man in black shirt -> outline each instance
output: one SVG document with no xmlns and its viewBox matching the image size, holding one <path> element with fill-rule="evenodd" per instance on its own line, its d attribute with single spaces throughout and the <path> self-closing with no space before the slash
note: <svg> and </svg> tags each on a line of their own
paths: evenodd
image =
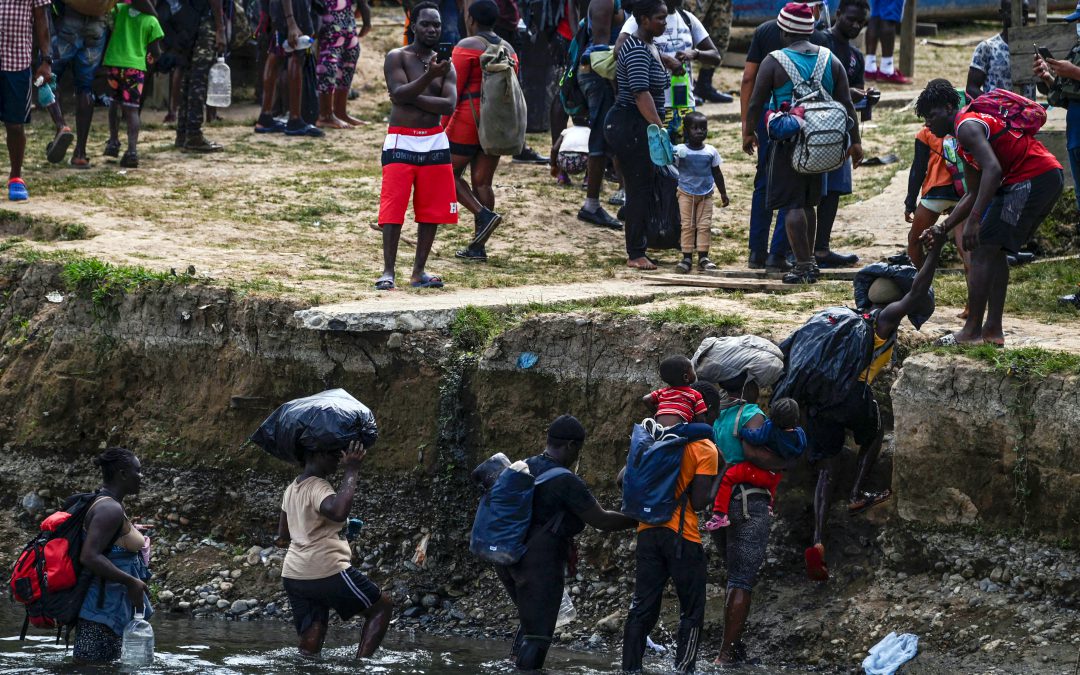
<svg viewBox="0 0 1080 675">
<path fill-rule="evenodd" d="M 789 249 L 786 239 L 783 210 L 777 212 L 776 228 L 770 245 L 769 238 L 769 229 L 772 222 L 772 212 L 767 208 L 766 199 L 768 140 L 763 117 L 752 121 L 758 137 L 757 164 L 751 208 L 749 242 L 749 267 L 753 269 L 766 268 L 777 271 L 788 271 L 786 256 Z M 762 24 L 755 30 L 746 58 L 742 80 L 740 101 L 744 137 L 752 128 L 747 116 L 752 91 L 761 62 L 773 51 L 784 48 L 782 33 L 775 19 Z M 809 38 L 811 43 L 821 46 L 828 46 L 828 35 L 818 29 Z M 813 9 L 815 20 L 820 14 L 821 2 L 807 2 Z"/>
<path fill-rule="evenodd" d="M 572 538 L 583 530 L 586 523 L 602 531 L 629 529 L 637 525 L 636 521 L 620 513 L 603 509 L 580 477 L 572 473 L 556 477 L 536 486 L 533 498 L 532 523 L 526 540 L 528 548 L 517 564 L 495 567 L 496 573 L 518 609 L 519 625 L 511 651 L 519 670 L 538 670 L 542 668 L 553 636 L 564 587 L 565 566 L 570 557 Z M 559 467 L 571 468 L 576 464 L 586 437 L 585 429 L 575 417 L 563 414 L 550 424 L 544 453 L 525 460 L 533 477 L 538 478 L 547 471 Z"/>
<path fill-rule="evenodd" d="M 858 107 L 866 97 L 864 89 L 864 58 L 862 53 L 850 44 L 860 33 L 867 24 L 869 12 L 869 0 L 841 0 L 834 24 L 826 34 L 828 39 L 827 46 L 843 67 L 847 74 L 852 102 Z M 820 268 L 832 268 L 856 265 L 859 260 L 858 255 L 838 253 L 830 250 L 831 235 L 841 196 L 852 192 L 852 167 L 849 159 L 843 166 L 827 175 L 824 181 L 822 198 L 817 210 L 817 224 L 814 243 L 814 258 Z"/>
</svg>

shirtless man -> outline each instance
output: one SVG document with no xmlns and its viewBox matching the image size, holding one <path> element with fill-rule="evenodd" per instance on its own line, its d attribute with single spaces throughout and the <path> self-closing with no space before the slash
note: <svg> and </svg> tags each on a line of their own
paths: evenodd
<svg viewBox="0 0 1080 675">
<path fill-rule="evenodd" d="M 440 124 L 441 116 L 453 114 L 456 104 L 456 74 L 449 59 L 440 60 L 434 51 L 442 32 L 441 18 L 436 4 L 426 1 L 415 5 L 410 12 L 410 28 L 416 37 L 412 44 L 389 52 L 385 58 L 384 72 L 392 105 L 388 131 L 382 150 L 383 179 L 378 223 L 383 235 L 384 271 L 374 285 L 377 290 L 394 290 L 396 255 L 406 211 L 413 188 L 418 188 L 412 201 L 418 228 L 417 245 L 410 286 L 418 288 L 440 288 L 444 284 L 438 276 L 425 273 L 424 268 L 439 224 L 457 224 L 456 190 L 448 140 Z"/>
</svg>

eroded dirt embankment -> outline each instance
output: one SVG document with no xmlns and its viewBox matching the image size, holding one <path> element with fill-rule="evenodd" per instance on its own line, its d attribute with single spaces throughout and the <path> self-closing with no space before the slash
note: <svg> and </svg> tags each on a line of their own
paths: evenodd
<svg viewBox="0 0 1080 675">
<path fill-rule="evenodd" d="M 505 638 L 513 627 L 512 611 L 492 573 L 467 553 L 466 541 L 477 496 L 466 477 L 474 463 L 498 450 L 517 458 L 539 451 L 546 422 L 565 410 L 579 415 L 591 432 L 580 471 L 609 508 L 618 505 L 610 480 L 620 463 L 630 422 L 644 414 L 635 401 L 656 382 L 654 362 L 670 352 L 690 352 L 712 330 L 667 324 L 661 330 L 646 318 L 592 314 L 535 316 L 496 337 L 481 355 L 460 354 L 446 330 L 428 330 L 421 320 L 392 332 L 305 331 L 293 320 L 294 305 L 195 285 L 168 285 L 94 300 L 64 292 L 57 265 L 8 263 L 0 276 L 5 296 L 0 325 L 4 351 L 0 359 L 0 533 L 5 541 L 0 562 L 8 563 L 41 514 L 71 492 L 97 484 L 88 459 L 104 444 L 130 445 L 145 461 L 145 491 L 129 503 L 129 512 L 155 524 L 154 592 L 161 607 L 202 616 L 249 618 L 288 616 L 278 577 L 283 552 L 270 547 L 281 491 L 293 470 L 240 444 L 279 402 L 328 387 L 344 387 L 372 406 L 379 418 L 382 439 L 369 456 L 354 513 L 367 523 L 355 546 L 360 566 L 394 595 L 400 626 Z M 997 529 L 941 528 L 922 518 L 900 519 L 889 504 L 865 518 L 849 519 L 838 502 L 827 542 L 834 580 L 812 586 L 801 573 L 801 551 L 808 539 L 811 472 L 803 466 L 786 477 L 748 636 L 749 647 L 773 668 L 781 664 L 841 671 L 858 661 L 866 648 L 892 629 L 921 635 L 923 672 L 1070 672 L 1077 647 L 1080 559 L 1074 551 L 1007 531 L 1009 520 L 992 520 Z M 588 533 L 581 537 L 582 565 L 571 586 L 580 618 L 559 632 L 559 642 L 585 649 L 616 648 L 634 577 L 632 536 Z M 722 614 L 723 566 L 712 544 L 706 656 L 717 648 Z M 669 641 L 677 621 L 671 596 L 655 637 Z M 878 488 L 890 483 L 891 447 L 873 480 Z M 517 368 L 518 355 L 527 350 L 540 356 L 533 369 Z M 427 562 L 421 568 L 411 559 L 426 541 Z M 1046 452 L 1039 451 L 1024 469 L 1038 472 Z M 850 469 L 840 472 L 838 496 L 849 486 Z M 907 499 L 917 498 L 919 480 L 906 482 Z M 981 464 L 972 462 L 966 478 L 976 484 Z"/>
</svg>

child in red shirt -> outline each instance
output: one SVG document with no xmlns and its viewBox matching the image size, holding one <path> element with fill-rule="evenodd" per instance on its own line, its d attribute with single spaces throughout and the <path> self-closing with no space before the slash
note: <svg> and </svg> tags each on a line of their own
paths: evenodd
<svg viewBox="0 0 1080 675">
<path fill-rule="evenodd" d="M 654 418 L 659 426 L 668 427 L 681 423 L 703 422 L 707 408 L 701 394 L 690 386 L 696 381 L 696 374 L 692 364 L 687 357 L 680 355 L 666 358 L 660 365 L 660 374 L 662 379 L 669 386 L 652 392 L 643 397 L 642 402 L 647 405 L 656 407 Z"/>
</svg>

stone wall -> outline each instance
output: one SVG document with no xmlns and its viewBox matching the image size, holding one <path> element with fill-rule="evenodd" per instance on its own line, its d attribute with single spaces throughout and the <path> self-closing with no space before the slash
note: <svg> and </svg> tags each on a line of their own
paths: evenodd
<svg viewBox="0 0 1080 675">
<path fill-rule="evenodd" d="M 1080 377 L 1056 375 L 1018 379 L 976 360 L 922 353 L 908 358 L 892 391 L 894 417 L 893 480 L 900 516 L 906 520 L 948 524 L 977 524 L 1002 529 L 1027 529 L 1041 534 L 1076 538 L 1080 525 Z"/>
</svg>

